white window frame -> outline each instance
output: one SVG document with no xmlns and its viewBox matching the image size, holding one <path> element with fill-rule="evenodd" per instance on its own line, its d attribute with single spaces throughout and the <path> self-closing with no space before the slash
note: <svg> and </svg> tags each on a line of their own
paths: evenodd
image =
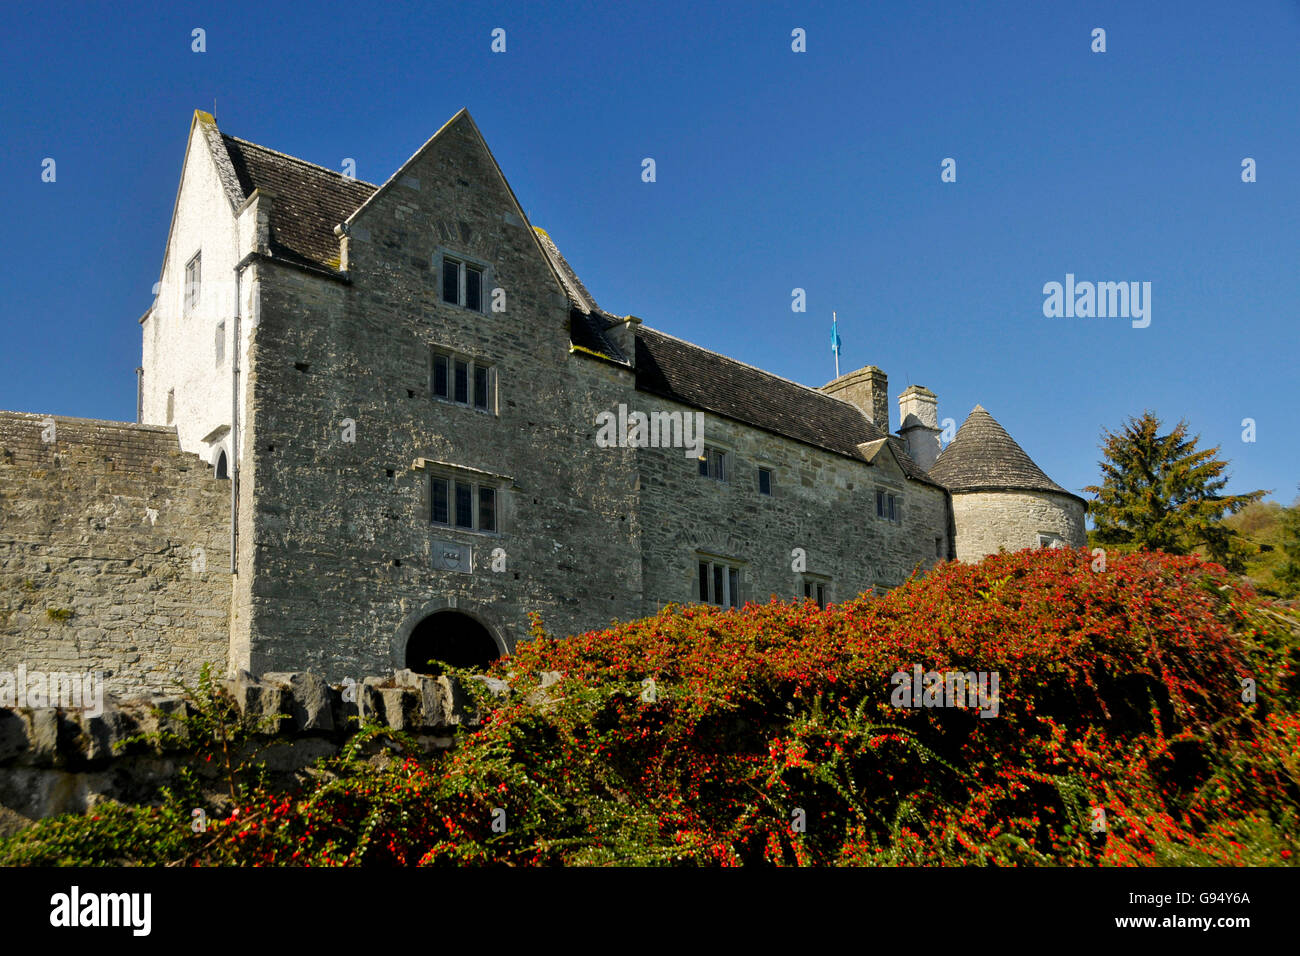
<svg viewBox="0 0 1300 956">
<path fill-rule="evenodd" d="M 1064 548 L 1066 544 L 1064 537 L 1058 533 L 1052 532 L 1039 532 L 1037 536 L 1038 540 L 1038 548 Z"/>
</svg>

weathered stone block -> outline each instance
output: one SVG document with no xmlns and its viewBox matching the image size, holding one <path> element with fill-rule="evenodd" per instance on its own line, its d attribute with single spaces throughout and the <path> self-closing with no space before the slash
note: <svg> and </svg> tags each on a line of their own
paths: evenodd
<svg viewBox="0 0 1300 956">
<path fill-rule="evenodd" d="M 262 675 L 262 680 L 267 683 L 285 685 L 290 693 L 289 711 L 298 730 L 306 732 L 316 731 L 332 732 L 335 728 L 329 687 L 320 676 L 310 673 L 296 673 L 275 672 Z"/>
</svg>

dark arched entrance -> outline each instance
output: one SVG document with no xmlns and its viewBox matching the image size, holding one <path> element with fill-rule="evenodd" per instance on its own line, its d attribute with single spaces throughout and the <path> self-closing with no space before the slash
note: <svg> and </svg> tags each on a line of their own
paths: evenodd
<svg viewBox="0 0 1300 956">
<path fill-rule="evenodd" d="M 482 669 L 500 656 L 499 648 L 486 627 L 470 615 L 454 611 L 439 611 L 421 620 L 412 631 L 406 645 L 405 666 L 419 673 L 438 673 L 442 668 L 430 664 L 429 660 L 437 660 L 455 667 Z"/>
<path fill-rule="evenodd" d="M 229 479 L 228 470 L 227 457 L 224 450 L 220 452 L 215 468 L 215 477 L 219 479 Z"/>
</svg>

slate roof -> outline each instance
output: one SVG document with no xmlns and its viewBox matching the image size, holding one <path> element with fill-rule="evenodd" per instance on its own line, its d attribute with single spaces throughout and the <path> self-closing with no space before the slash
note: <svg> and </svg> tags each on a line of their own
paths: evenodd
<svg viewBox="0 0 1300 956">
<path fill-rule="evenodd" d="M 911 459 L 901 438 L 888 434 L 868 420 L 857 407 L 847 402 L 641 325 L 636 330 L 635 372 L 637 389 L 853 458 L 866 460 L 857 445 L 887 438 L 907 477 L 930 484 L 938 484 Z"/>
<path fill-rule="evenodd" d="M 953 493 L 992 490 L 1018 490 L 1054 492 L 1083 500 L 1055 483 L 1038 467 L 995 419 L 981 406 L 977 404 L 959 430 L 953 440 L 942 452 L 930 470 L 930 477 L 942 483 Z"/>
<path fill-rule="evenodd" d="M 640 325 L 635 329 L 635 388 L 839 454 L 865 461 L 860 444 L 886 439 L 908 477 L 932 485 L 941 485 L 933 471 L 929 476 L 908 456 L 903 440 L 875 426 L 853 404 Z M 220 177 L 233 205 L 240 205 L 258 188 L 271 196 L 270 238 L 272 256 L 315 268 L 338 270 L 339 243 L 333 228 L 353 215 L 380 187 L 223 133 L 213 123 L 204 125 Z M 542 229 L 534 229 L 570 300 L 570 340 L 577 349 L 628 366 L 629 359 L 605 332 L 624 319 L 602 310 L 547 234 Z M 1053 490 L 1064 491 L 1052 485 L 1020 451 L 1026 462 Z"/>
<path fill-rule="evenodd" d="M 340 247 L 333 228 L 345 220 L 377 190 L 376 186 L 226 134 L 220 135 L 244 202 L 256 188 L 268 193 L 271 199 L 270 231 L 272 255 L 295 263 L 338 271 Z"/>
</svg>

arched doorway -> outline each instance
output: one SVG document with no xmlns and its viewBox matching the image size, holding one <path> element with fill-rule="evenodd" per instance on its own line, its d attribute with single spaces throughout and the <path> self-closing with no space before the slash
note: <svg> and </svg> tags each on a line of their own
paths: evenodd
<svg viewBox="0 0 1300 956">
<path fill-rule="evenodd" d="M 215 477 L 218 479 L 228 479 L 228 466 L 226 453 L 223 449 L 220 453 L 215 466 Z"/>
<path fill-rule="evenodd" d="M 454 610 L 446 610 L 431 614 L 419 622 L 412 631 L 406 644 L 404 666 L 418 673 L 438 673 L 442 668 L 429 664 L 429 660 L 437 660 L 455 667 L 482 669 L 500 656 L 499 648 L 487 628 L 472 616 Z"/>
</svg>

